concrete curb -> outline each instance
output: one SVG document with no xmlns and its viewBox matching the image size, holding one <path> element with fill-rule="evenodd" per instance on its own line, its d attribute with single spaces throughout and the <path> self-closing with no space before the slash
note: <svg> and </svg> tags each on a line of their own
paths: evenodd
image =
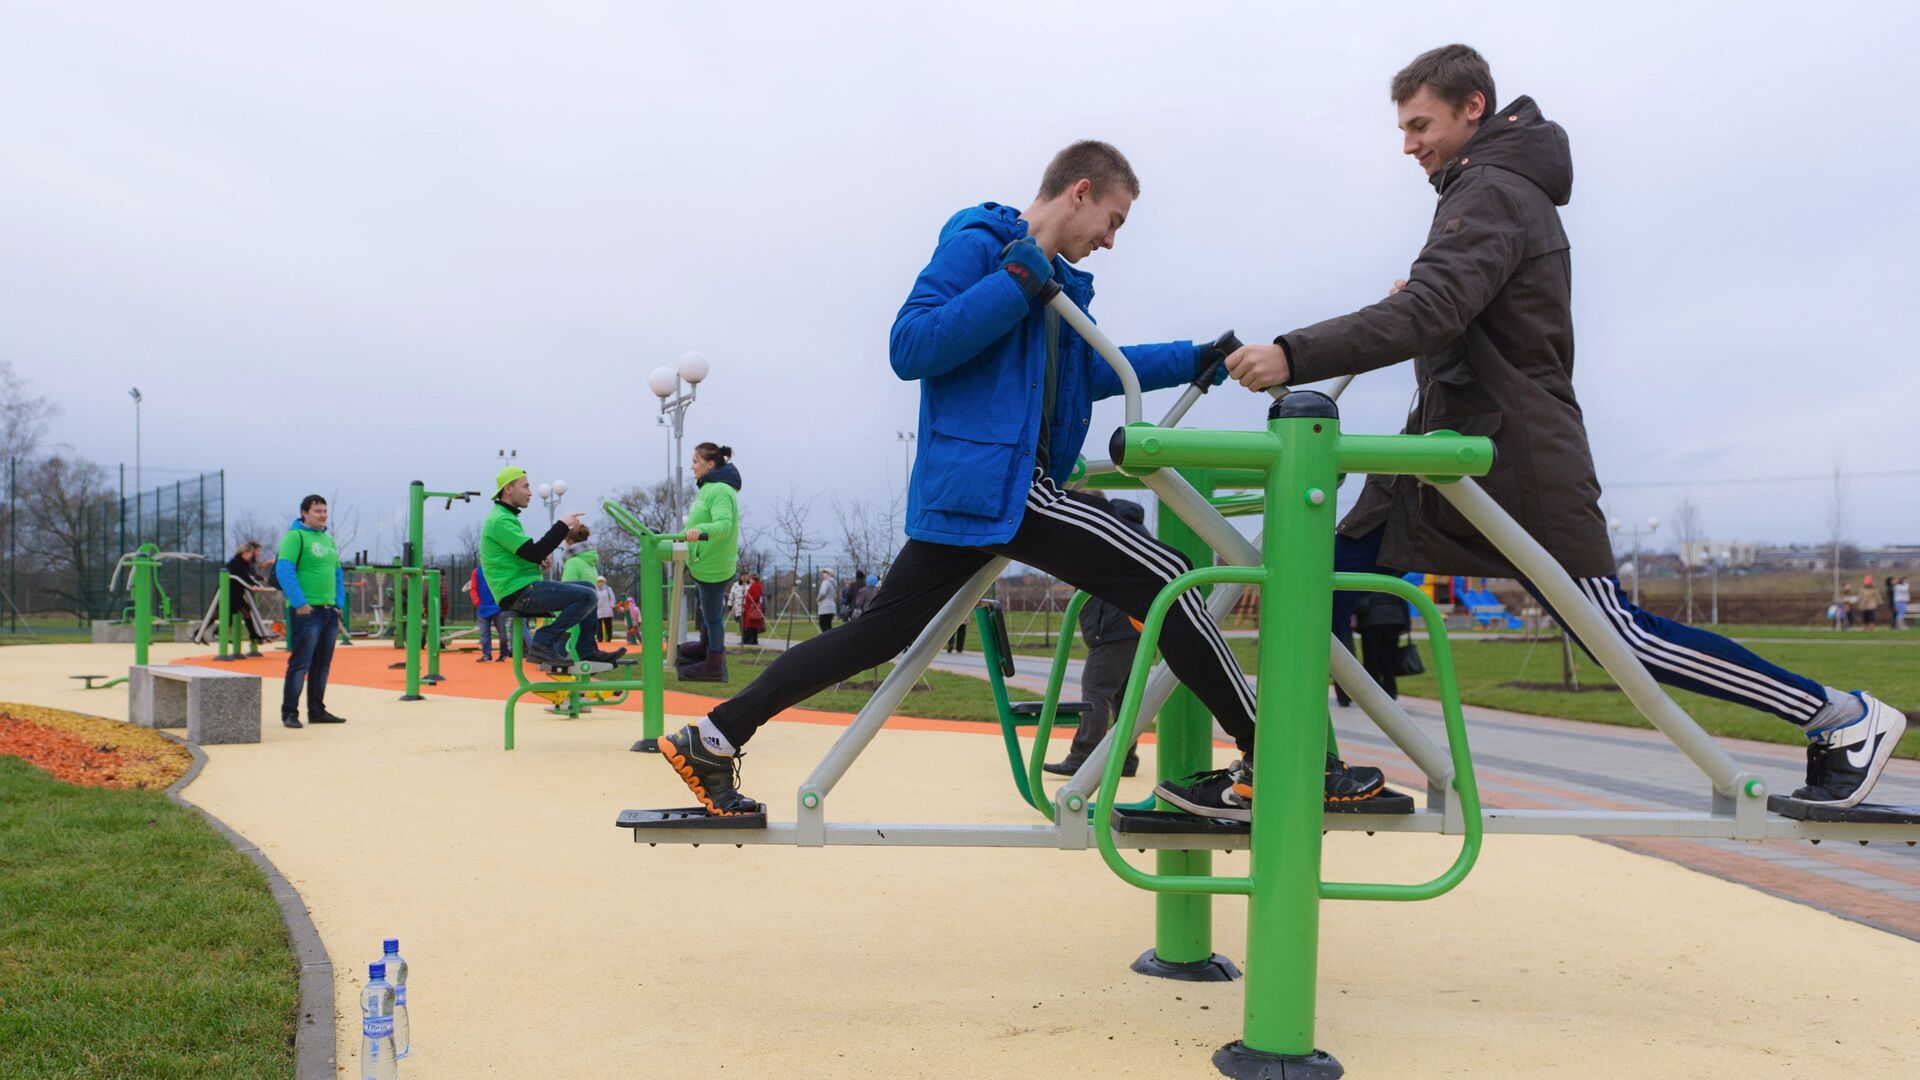
<svg viewBox="0 0 1920 1080">
<path fill-rule="evenodd" d="M 167 798 L 197 813 L 264 873 L 291 939 L 299 966 L 299 1014 L 295 1035 L 295 1080 L 337 1080 L 337 1056 L 333 965 L 297 891 L 255 844 L 214 816 L 185 799 L 180 792 L 195 780 L 209 759 L 199 747 L 162 730 L 160 735 L 188 749 L 194 761 L 188 771 L 165 791 Z"/>
</svg>

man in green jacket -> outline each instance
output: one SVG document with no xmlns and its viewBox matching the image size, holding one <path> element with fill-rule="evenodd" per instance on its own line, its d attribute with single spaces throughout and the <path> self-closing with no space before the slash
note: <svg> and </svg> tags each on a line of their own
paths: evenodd
<svg viewBox="0 0 1920 1080">
<path fill-rule="evenodd" d="M 302 728 L 297 709 L 304 684 L 308 703 L 308 722 L 317 724 L 345 722 L 325 708 L 324 697 L 338 629 L 340 607 L 345 604 L 344 575 L 332 537 L 327 535 L 329 508 L 325 499 L 315 493 L 301 500 L 300 514 L 278 546 L 275 578 L 286 598 L 289 656 L 283 685 L 282 722 L 288 728 Z"/>
<path fill-rule="evenodd" d="M 496 474 L 494 502 L 483 527 L 480 551 L 481 569 L 502 610 L 538 617 L 554 616 L 553 620 L 534 633 L 526 655 L 540 664 L 552 666 L 569 665 L 575 660 L 610 663 L 625 655 L 624 647 L 611 653 L 598 650 L 590 627 L 599 599 L 590 583 L 545 581 L 541 575 L 553 552 L 580 521 L 581 513 L 565 514 L 537 541 L 530 538 L 518 517 L 533 497 L 524 469 L 510 466 Z M 569 638 L 578 627 L 583 631 L 572 642 L 573 653 L 569 655 Z"/>
</svg>

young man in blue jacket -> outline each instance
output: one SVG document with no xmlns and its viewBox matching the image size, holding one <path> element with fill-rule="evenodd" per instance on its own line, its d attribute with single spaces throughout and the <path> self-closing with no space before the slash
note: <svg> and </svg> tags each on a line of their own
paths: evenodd
<svg viewBox="0 0 1920 1080">
<path fill-rule="evenodd" d="M 276 551 L 275 579 L 286 597 L 288 658 L 283 687 L 282 722 L 287 728 L 302 728 L 297 711 L 304 685 L 308 706 L 308 724 L 344 723 L 344 719 L 326 710 L 324 699 L 339 625 L 340 609 L 345 605 L 344 576 L 332 538 L 327 534 L 329 508 L 325 499 L 315 493 L 302 499 L 299 518 L 294 519 Z"/>
<path fill-rule="evenodd" d="M 752 684 L 694 724 L 659 740 L 659 750 L 712 814 L 740 814 L 760 809 L 736 789 L 737 753 L 767 719 L 842 680 L 898 656 L 970 577 L 998 555 L 1036 566 L 1142 619 L 1160 589 L 1191 566 L 1182 555 L 1129 527 L 1104 503 L 1063 488 L 1087 435 L 1092 401 L 1121 393 L 1119 379 L 1102 359 L 1045 306 L 1056 291 L 1085 311 L 1093 297 L 1092 277 L 1072 266 L 1098 249 L 1111 248 L 1140 188 L 1126 158 L 1108 144 L 1086 140 L 1061 151 L 1047 168 L 1035 201 L 1024 211 L 989 202 L 952 215 L 892 327 L 890 357 L 896 376 L 921 383 L 917 458 L 909 487 L 905 544 L 863 617 L 787 651 Z M 1170 612 L 1160 646 L 1171 667 L 1250 756 L 1255 699 L 1198 593 L 1187 593 Z M 1219 356 L 1215 346 L 1180 341 L 1124 348 L 1144 390 L 1190 383 Z M 1212 816 L 1250 820 L 1250 785 L 1239 791 L 1223 771 L 1179 788 L 1185 808 Z M 1382 789 L 1379 770 L 1347 768 L 1329 758 L 1328 797 L 1362 799 Z"/>
</svg>

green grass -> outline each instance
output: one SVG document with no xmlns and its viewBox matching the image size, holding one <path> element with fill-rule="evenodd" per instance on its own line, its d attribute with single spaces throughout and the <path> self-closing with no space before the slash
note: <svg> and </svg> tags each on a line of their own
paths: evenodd
<svg viewBox="0 0 1920 1080">
<path fill-rule="evenodd" d="M 1536 645 L 1497 641 L 1460 641 L 1452 643 L 1463 702 L 1524 713 L 1646 728 L 1651 728 L 1621 692 L 1574 693 L 1522 689 L 1501 685 L 1511 681 L 1560 683 L 1562 660 L 1558 639 L 1543 639 Z M 1776 664 L 1826 683 L 1849 689 L 1865 689 L 1892 705 L 1909 710 L 1920 709 L 1920 646 L 1864 647 L 1774 641 L 1753 645 L 1753 650 Z M 1712 734 L 1804 746 L 1804 738 L 1789 724 L 1751 709 L 1669 687 L 1677 703 Z M 1430 646 L 1421 643 L 1429 674 L 1399 680 L 1402 693 L 1431 698 L 1438 696 Z M 1604 672 L 1576 649 L 1576 670 L 1580 686 L 1614 685 Z M 1920 758 L 1920 729 L 1910 728 L 1895 751 L 1901 757 Z M 1233 638 L 1230 642 L 1244 665 L 1252 661 L 1252 642 Z"/>
<path fill-rule="evenodd" d="M 989 685 L 982 679 L 935 670 L 927 671 L 923 685 L 931 685 L 934 689 L 909 692 L 897 711 L 902 715 L 995 724 L 999 723 Z M 729 696 L 741 690 L 765 669 L 749 660 L 763 660 L 770 663 L 779 652 L 735 645 L 728 649 L 729 681 L 722 683 L 679 681 L 668 670 L 667 689 L 715 697 Z M 872 695 L 872 689 L 849 690 L 829 689 L 803 702 L 805 708 L 856 713 Z M 1009 686 L 1010 700 L 1038 700 L 1037 696 Z M 881 679 L 892 669 L 891 663 L 877 669 Z M 867 681 L 868 673 L 862 673 L 856 681 Z"/>
<path fill-rule="evenodd" d="M 17 759 L 0 757 L 0 971 L 0 1075 L 13 1080 L 92 1077 L 231 1078 L 242 1080 L 292 1075 L 298 972 L 279 912 L 260 871 L 198 817 L 155 792 L 101 790 L 66 785 Z"/>
<path fill-rule="evenodd" d="M 70 643 L 88 641 L 90 634 L 89 626 L 78 625 L 70 614 L 33 614 L 17 617 L 9 613 L 4 617 L 0 617 L 0 646 L 18 644 Z"/>
</svg>

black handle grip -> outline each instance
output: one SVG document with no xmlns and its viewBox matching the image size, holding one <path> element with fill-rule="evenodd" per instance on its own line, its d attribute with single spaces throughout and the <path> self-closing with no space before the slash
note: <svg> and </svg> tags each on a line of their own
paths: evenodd
<svg viewBox="0 0 1920 1080">
<path fill-rule="evenodd" d="M 1215 372 L 1228 356 L 1242 348 L 1243 344 L 1237 337 L 1232 329 L 1224 333 L 1211 344 L 1217 352 L 1215 359 L 1195 375 L 1191 384 L 1200 389 L 1203 394 L 1211 389 Z"/>
</svg>

